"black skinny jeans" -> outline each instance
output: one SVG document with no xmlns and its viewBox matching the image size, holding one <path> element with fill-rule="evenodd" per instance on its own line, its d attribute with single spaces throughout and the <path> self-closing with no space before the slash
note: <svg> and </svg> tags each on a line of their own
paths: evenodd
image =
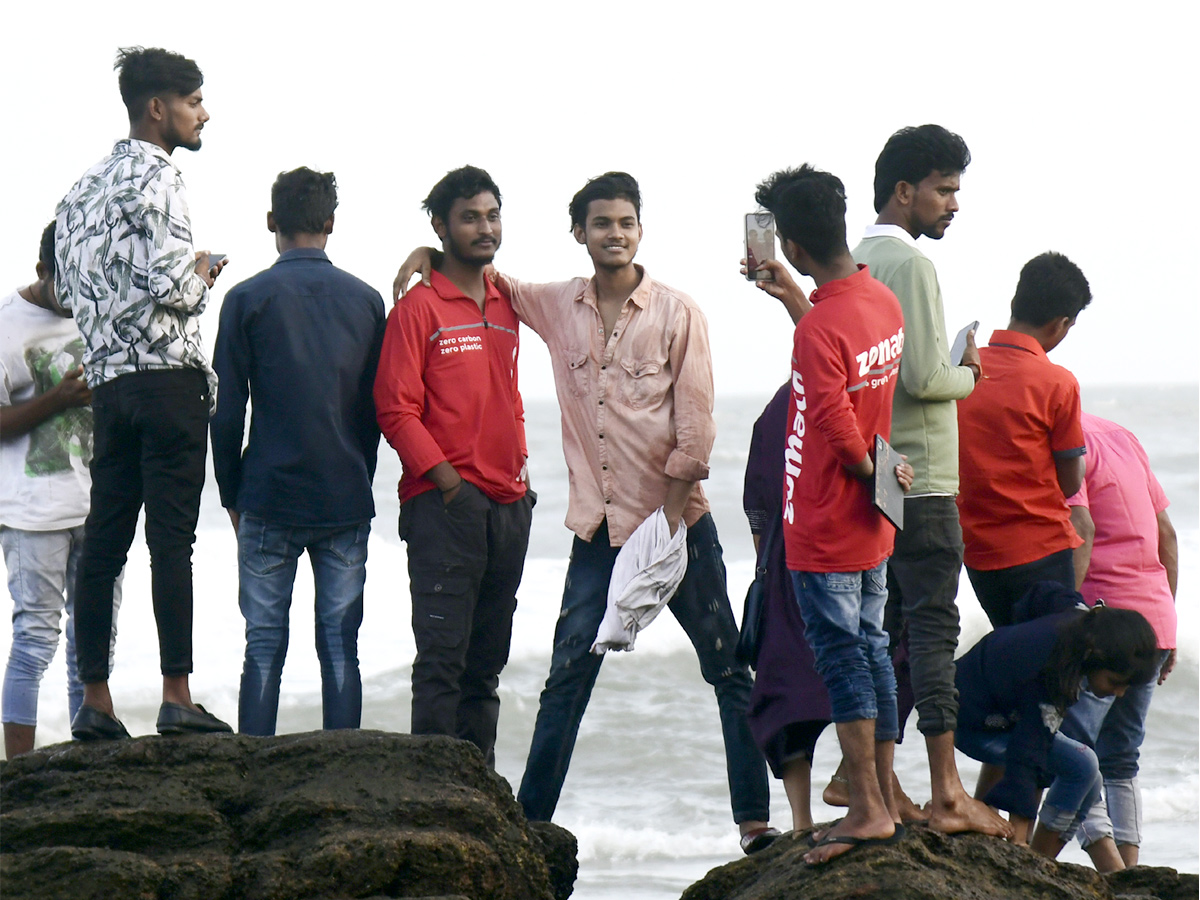
<svg viewBox="0 0 1200 900">
<path fill-rule="evenodd" d="M 91 505 L 85 528 L 85 544 L 77 578 L 75 610 L 79 678 L 86 684 L 106 681 L 113 610 L 113 585 L 126 561 L 142 505 L 146 510 L 145 534 L 152 566 L 152 597 L 159 638 L 161 671 L 164 676 L 181 676 L 192 672 L 192 624 L 193 602 L 191 558 L 205 473 L 209 395 L 204 373 L 196 369 L 167 369 L 129 373 L 98 386 L 93 392 L 94 430 Z"/>
</svg>

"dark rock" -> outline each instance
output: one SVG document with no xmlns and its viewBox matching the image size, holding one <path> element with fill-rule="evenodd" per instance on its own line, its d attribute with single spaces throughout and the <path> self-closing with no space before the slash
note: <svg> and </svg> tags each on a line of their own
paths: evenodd
<svg viewBox="0 0 1200 900">
<path fill-rule="evenodd" d="M 217 735 L 51 746 L 6 763 L 0 771 L 0 862 L 5 900 L 24 898 L 154 900 L 317 900 L 321 898 L 468 898 L 476 900 L 563 900 L 570 895 L 577 869 L 575 838 L 557 825 L 527 823 L 506 781 L 487 768 L 474 746 L 448 738 L 401 735 L 367 731 L 336 731 L 263 738 Z"/>
<path fill-rule="evenodd" d="M 921 826 L 909 826 L 909 835 L 897 845 L 859 847 L 819 867 L 809 868 L 801 858 L 808 849 L 807 832 L 786 835 L 762 853 L 714 869 L 683 893 L 682 900 L 927 900 L 1158 900 L 1195 900 L 1200 889 L 1197 875 L 1182 875 L 1169 868 L 1139 867 L 1111 876 L 1101 876 L 1090 868 L 1051 861 L 1013 844 L 979 835 L 946 836 Z"/>
</svg>

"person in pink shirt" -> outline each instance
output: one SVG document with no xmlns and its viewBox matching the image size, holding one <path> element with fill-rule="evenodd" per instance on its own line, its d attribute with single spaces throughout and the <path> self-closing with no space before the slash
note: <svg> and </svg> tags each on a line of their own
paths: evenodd
<svg viewBox="0 0 1200 900">
<path fill-rule="evenodd" d="M 1162 684 L 1175 665 L 1177 619 L 1175 601 L 1178 572 L 1178 546 L 1175 531 L 1167 513 L 1168 501 L 1137 438 L 1123 426 L 1084 412 L 1080 418 L 1087 448 L 1085 479 L 1079 491 L 1067 500 L 1071 508 L 1071 520 L 1084 543 L 1074 553 L 1077 588 L 1091 606 L 1101 600 L 1107 605 L 1141 612 L 1154 629 L 1161 656 L 1157 684 Z M 1100 698 L 1086 691 L 1068 716 L 1063 729 L 1069 736 L 1095 745 L 1104 782 L 1104 803 L 1094 808 L 1080 829 L 1080 841 L 1087 850 L 1113 839 L 1124 866 L 1137 864 L 1141 839 L 1141 799 L 1137 781 L 1139 749 L 1145 735 L 1145 721 L 1156 681 L 1131 688 L 1121 697 Z"/>
</svg>

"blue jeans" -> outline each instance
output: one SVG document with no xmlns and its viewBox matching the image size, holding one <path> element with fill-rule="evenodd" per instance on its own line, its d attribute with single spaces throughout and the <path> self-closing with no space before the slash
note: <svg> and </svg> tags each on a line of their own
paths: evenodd
<svg viewBox="0 0 1200 900">
<path fill-rule="evenodd" d="M 1038 819 L 1048 830 L 1068 841 L 1084 817 L 1099 802 L 1101 795 L 1101 778 L 1096 755 L 1090 747 L 1067 736 L 1060 730 L 1055 734 L 1048 760 L 1048 769 L 1055 776 L 1039 812 Z M 1010 731 L 987 731 L 965 728 L 960 725 L 955 737 L 956 747 L 968 756 L 981 762 L 1003 767 L 1005 763 Z"/>
<path fill-rule="evenodd" d="M 876 741 L 893 741 L 898 735 L 895 674 L 888 652 L 889 638 L 883 627 L 884 610 L 887 600 L 887 560 L 874 568 L 862 572 L 822 573 L 792 572 L 793 586 L 805 625 L 805 632 L 816 659 L 816 669 L 825 682 L 830 698 L 833 721 L 839 723 L 861 720 L 874 720 Z"/>
<path fill-rule="evenodd" d="M 574 540 L 555 637 L 550 670 L 540 702 L 533 738 L 518 797 L 530 821 L 550 821 L 561 793 L 580 724 L 604 657 L 589 652 L 606 609 L 609 580 L 620 548 L 610 546 L 606 522 L 601 524 L 591 541 Z M 684 579 L 668 606 L 694 645 L 704 679 L 715 688 L 721 722 L 734 822 L 768 820 L 769 806 L 766 765 L 750 734 L 745 714 L 753 681 L 747 668 L 735 659 L 738 631 L 728 598 L 722 551 L 711 515 L 706 513 L 687 531 L 688 565 Z"/>
<path fill-rule="evenodd" d="M 50 531 L 29 531 L 0 526 L 0 544 L 3 548 L 9 588 L 13 601 L 13 636 L 3 685 L 2 718 L 5 723 L 36 727 L 40 683 L 57 650 L 62 613 L 66 611 L 66 652 L 69 714 L 72 721 L 83 701 L 83 686 L 78 677 L 76 656 L 74 608 L 76 568 L 82 554 L 84 527 Z M 120 605 L 120 575 L 115 582 L 108 664 L 111 673 L 116 632 L 116 613 Z"/>
<path fill-rule="evenodd" d="M 239 604 L 246 623 L 246 647 L 239 699 L 238 732 L 256 735 L 275 734 L 281 676 L 288 646 L 289 616 L 298 557 L 307 549 L 314 576 L 316 645 L 322 676 L 323 728 L 358 728 L 361 718 L 362 690 L 357 653 L 357 638 L 362 619 L 369 521 L 346 527 L 320 528 L 277 525 L 244 513 L 238 528 Z"/>
<path fill-rule="evenodd" d="M 1140 790 L 1137 782 L 1140 748 L 1145 736 L 1145 722 L 1158 676 L 1145 685 L 1129 687 L 1123 696 L 1101 698 L 1086 690 L 1080 692 L 1079 700 L 1068 710 L 1064 728 L 1070 735 L 1095 747 L 1103 780 L 1105 800 L 1090 812 L 1078 833 L 1084 848 L 1105 837 L 1113 837 L 1118 844 L 1140 845 L 1142 820 Z M 1166 660 L 1167 651 L 1161 651 L 1158 670 Z"/>
</svg>

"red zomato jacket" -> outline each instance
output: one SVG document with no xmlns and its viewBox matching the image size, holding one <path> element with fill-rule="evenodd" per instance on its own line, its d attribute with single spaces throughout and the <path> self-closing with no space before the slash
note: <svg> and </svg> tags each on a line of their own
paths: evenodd
<svg viewBox="0 0 1200 900">
<path fill-rule="evenodd" d="M 463 477 L 496 502 L 511 502 L 525 495 L 525 485 L 519 478 L 526 456 L 523 407 L 517 379 L 518 321 L 508 300 L 489 282 L 483 311 L 442 274 L 433 271 L 430 286 L 418 285 L 396 304 L 388 318 L 373 394 L 380 431 L 401 457 L 403 471 L 398 490 L 401 503 L 436 486 L 424 475 L 441 461 L 449 461 Z"/>
</svg>

